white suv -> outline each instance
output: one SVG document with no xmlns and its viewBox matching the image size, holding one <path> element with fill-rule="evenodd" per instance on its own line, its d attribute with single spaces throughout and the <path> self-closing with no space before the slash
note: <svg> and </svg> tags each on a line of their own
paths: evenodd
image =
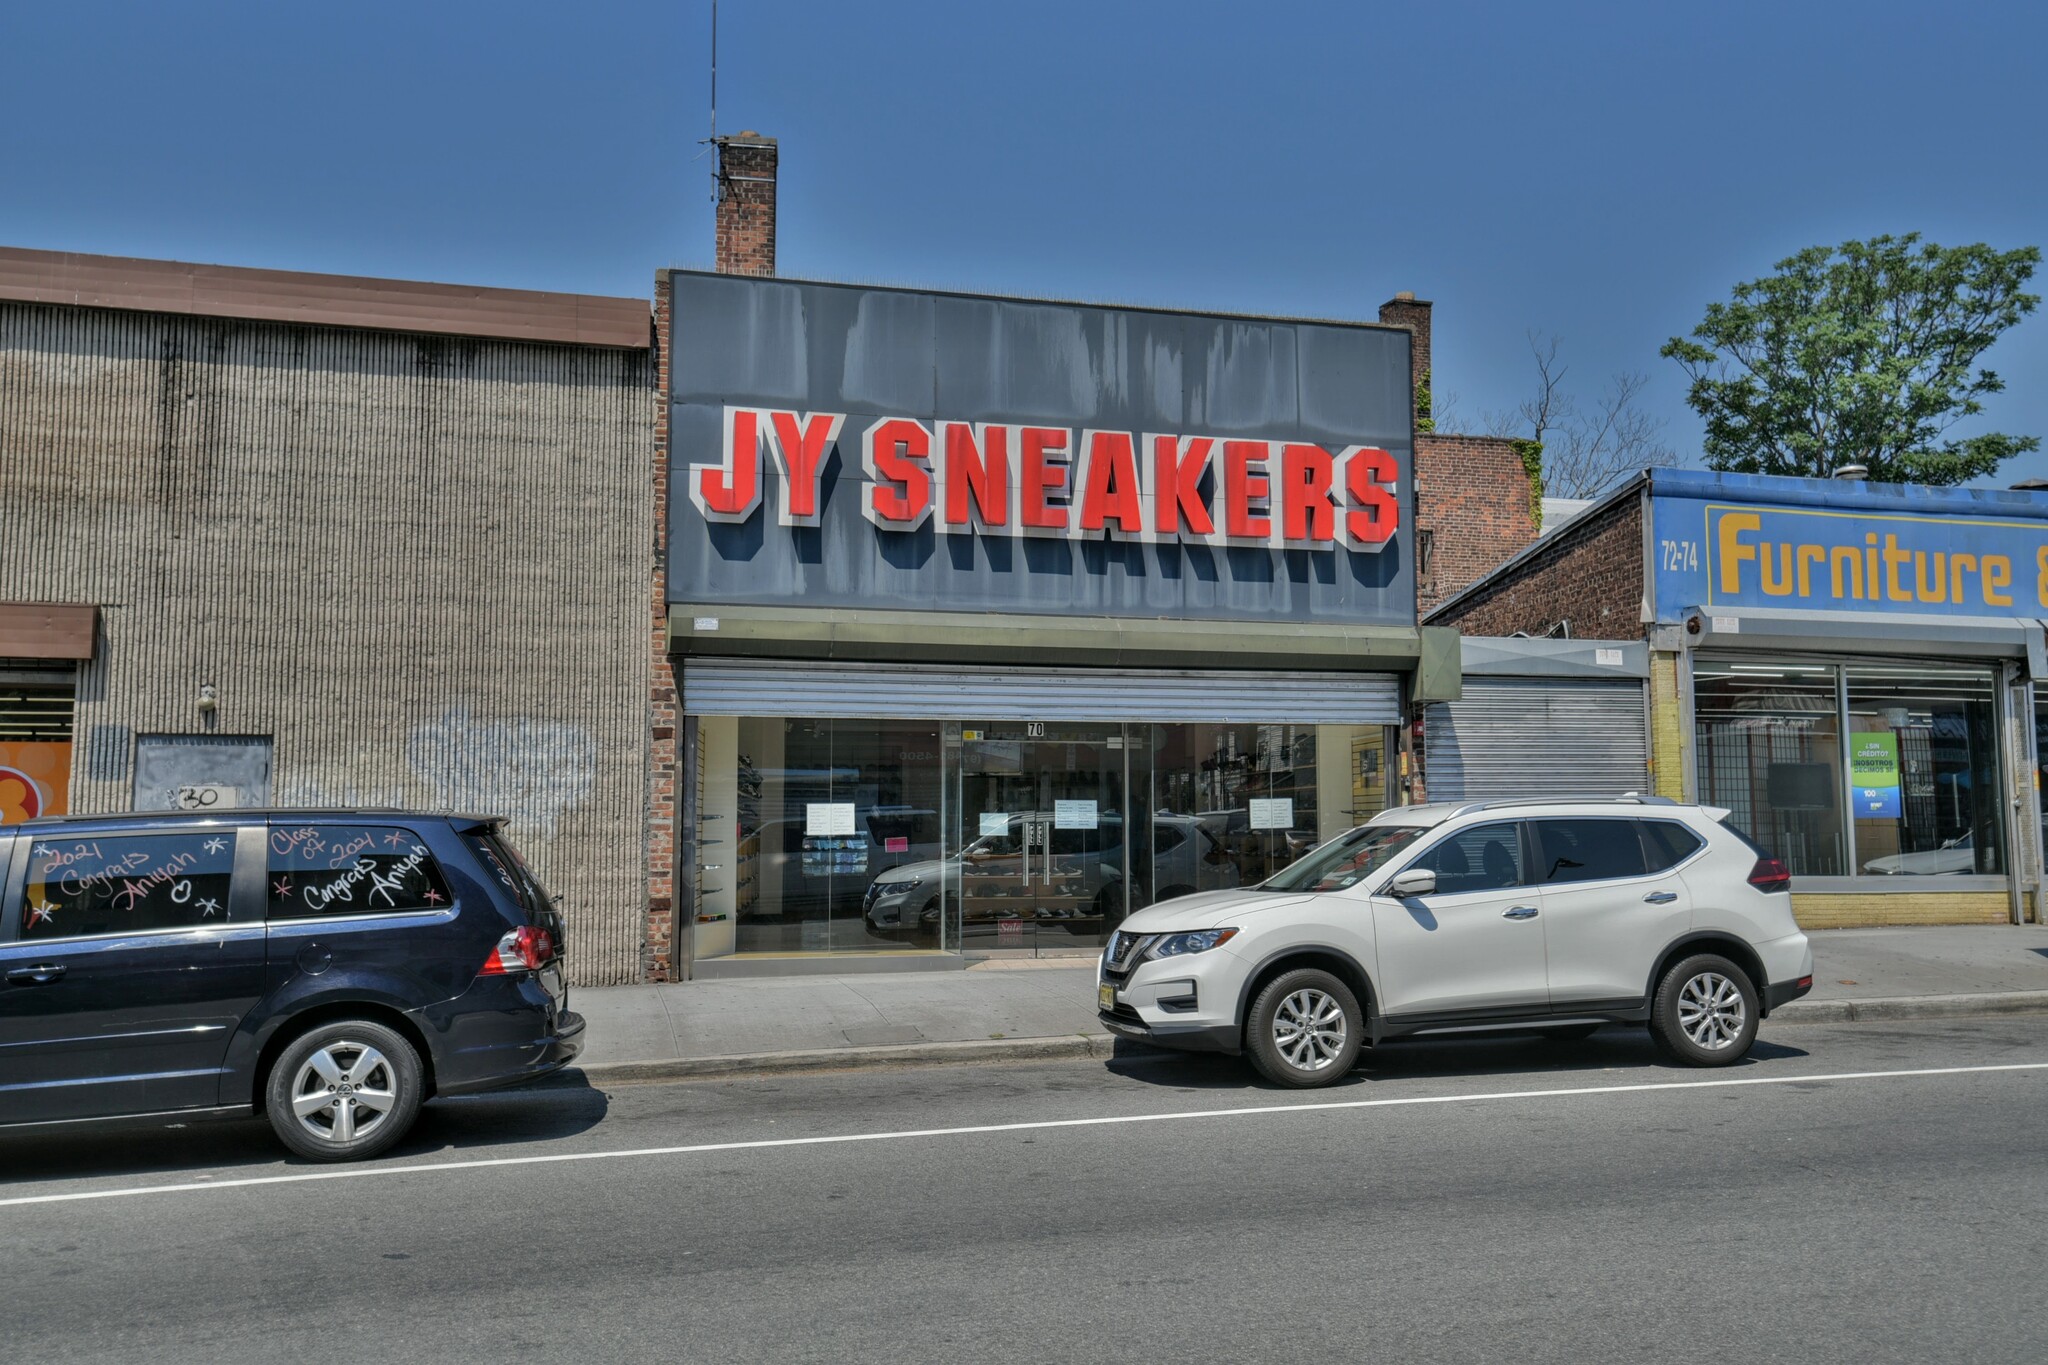
<svg viewBox="0 0 2048 1365">
<path fill-rule="evenodd" d="M 1586 1036 L 1605 1023 L 1644 1024 L 1668 1055 L 1695 1066 L 1727 1065 L 1749 1051 L 1760 1017 L 1812 989 L 1812 951 L 1792 916 L 1787 868 L 1726 823 L 1727 812 L 1649 797 L 1605 801 L 1467 803 L 1397 807 L 1323 845 L 1258 887 L 1184 897 L 1140 911 L 1124 921 L 1101 957 L 1097 1000 L 1103 1025 L 1117 1035 L 1174 1048 L 1244 1054 L 1273 1082 L 1301 1088 L 1328 1084 L 1348 1073 L 1366 1043 L 1401 1037 L 1531 1028 L 1561 1039 Z"/>
</svg>

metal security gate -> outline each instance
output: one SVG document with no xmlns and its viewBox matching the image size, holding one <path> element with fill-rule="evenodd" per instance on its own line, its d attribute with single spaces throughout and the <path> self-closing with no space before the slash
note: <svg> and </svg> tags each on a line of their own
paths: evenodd
<svg viewBox="0 0 2048 1365">
<path fill-rule="evenodd" d="M 1541 797 L 1610 797 L 1651 790 L 1644 687 L 1640 679 L 1596 680 L 1551 678 L 1478 678 L 1466 677 L 1461 701 L 1430 704 L 1424 715 L 1425 782 L 1429 800 L 1481 800 Z"/>
<path fill-rule="evenodd" d="M 1392 725 L 1400 723 L 1400 693 L 1396 674 L 1145 669 L 984 668 L 693 658 L 684 662 L 683 705 L 686 715 L 939 720 L 1023 719 L 1074 722 L 1240 723 L 1314 725 Z"/>
</svg>

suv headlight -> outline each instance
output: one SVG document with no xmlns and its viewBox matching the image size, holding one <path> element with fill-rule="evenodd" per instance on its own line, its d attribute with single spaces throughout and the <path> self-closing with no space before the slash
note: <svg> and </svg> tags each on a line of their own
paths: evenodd
<svg viewBox="0 0 2048 1365">
<path fill-rule="evenodd" d="M 1224 943 L 1236 935 L 1238 929 L 1231 927 L 1164 935 L 1147 951 L 1147 957 L 1155 960 L 1207 951 Z"/>
</svg>

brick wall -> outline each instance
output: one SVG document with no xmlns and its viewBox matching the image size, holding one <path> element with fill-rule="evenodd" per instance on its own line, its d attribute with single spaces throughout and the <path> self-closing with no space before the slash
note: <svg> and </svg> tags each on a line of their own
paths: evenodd
<svg viewBox="0 0 2048 1365">
<path fill-rule="evenodd" d="M 1582 516 L 1542 541 L 1539 548 L 1510 572 L 1430 619 L 1428 625 L 1451 625 L 1470 636 L 1545 635 L 1561 622 L 1568 623 L 1571 636 L 1582 638 L 1632 639 L 1641 637 L 1645 555 L 1642 539 L 1641 498 L 1631 495 Z"/>
<path fill-rule="evenodd" d="M 1418 433 L 1415 439 L 1416 524 L 1419 546 L 1425 536 L 1428 549 L 1418 575 L 1418 612 L 1426 613 L 1537 539 L 1529 480 L 1512 442 L 1499 438 Z"/>
<path fill-rule="evenodd" d="M 653 504 L 651 593 L 649 597 L 650 703 L 650 735 L 646 822 L 647 915 L 643 953 L 643 979 L 654 981 L 676 980 L 674 957 L 675 774 L 678 751 L 679 711 L 674 670 L 666 648 L 666 558 L 672 335 L 672 283 L 666 271 L 657 274 L 654 304 L 655 340 L 652 472 Z"/>
<path fill-rule="evenodd" d="M 776 140 L 749 131 L 719 141 L 719 196 L 716 214 L 715 268 L 722 273 L 770 276 L 776 273 L 776 231 L 778 152 Z"/>
</svg>

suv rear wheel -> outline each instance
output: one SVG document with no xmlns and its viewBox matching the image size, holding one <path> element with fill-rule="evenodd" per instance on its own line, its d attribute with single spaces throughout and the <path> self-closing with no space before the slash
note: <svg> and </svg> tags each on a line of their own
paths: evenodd
<svg viewBox="0 0 2048 1365">
<path fill-rule="evenodd" d="M 1671 1058 L 1693 1066 L 1726 1066 L 1739 1060 L 1749 1051 L 1758 1027 L 1758 1002 L 1755 988 L 1744 970 L 1719 955 L 1703 954 L 1682 960 L 1666 972 L 1654 996 L 1649 1030 L 1660 1048 Z"/>
<path fill-rule="evenodd" d="M 1294 1088 L 1310 1088 L 1332 1084 L 1349 1072 L 1359 1055 L 1364 1029 L 1363 1010 L 1351 989 L 1334 975 L 1318 969 L 1302 968 L 1284 972 L 1264 987 L 1253 1001 L 1246 1023 L 1246 1048 L 1255 1067 L 1272 1082 Z"/>
<path fill-rule="evenodd" d="M 266 1084 L 266 1114 L 277 1137 L 296 1154 L 317 1161 L 359 1160 L 381 1153 L 400 1140 L 412 1126 L 423 1098 L 424 1076 L 416 1050 L 403 1036 L 383 1025 L 357 1019 L 318 1026 L 290 1043 L 278 1057 Z"/>
</svg>

